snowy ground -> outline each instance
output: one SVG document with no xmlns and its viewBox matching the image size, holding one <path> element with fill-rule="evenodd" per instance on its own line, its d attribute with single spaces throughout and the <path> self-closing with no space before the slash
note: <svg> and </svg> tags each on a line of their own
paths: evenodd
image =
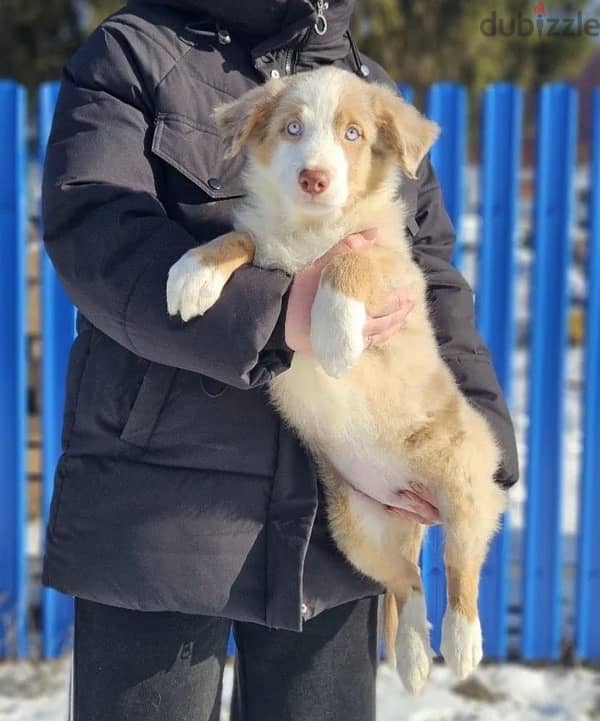
<svg viewBox="0 0 600 721">
<path fill-rule="evenodd" d="M 67 721 L 68 675 L 68 667 L 65 661 L 34 664 L 26 663 L 0 663 L 0 721 Z"/>
<path fill-rule="evenodd" d="M 538 670 L 512 665 L 483 667 L 470 681 L 457 685 L 447 669 L 441 665 L 436 667 L 429 685 L 419 698 L 408 697 L 395 674 L 388 667 L 382 666 L 379 675 L 377 694 L 378 721 L 600 721 L 600 673 L 588 670 L 559 668 Z M 37 664 L 0 664 L 0 721 L 66 721 L 68 674 L 67 662 Z M 229 665 L 226 670 L 222 721 L 229 719 L 227 711 L 232 682 L 232 669 Z"/>
</svg>

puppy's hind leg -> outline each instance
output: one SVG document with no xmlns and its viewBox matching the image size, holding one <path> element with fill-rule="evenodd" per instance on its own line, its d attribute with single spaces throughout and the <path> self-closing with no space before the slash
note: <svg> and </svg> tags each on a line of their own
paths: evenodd
<svg viewBox="0 0 600 721">
<path fill-rule="evenodd" d="M 448 606 L 443 621 L 441 650 L 446 661 L 458 678 L 464 679 L 477 667 L 483 656 L 483 640 L 477 604 L 480 575 L 490 541 L 496 529 L 503 504 L 499 487 L 493 494 L 494 500 L 489 499 L 491 506 L 476 504 L 472 495 L 468 493 L 462 495 L 460 502 L 455 498 L 451 512 L 446 524 L 445 561 L 447 577 Z"/>
<path fill-rule="evenodd" d="M 481 629 L 477 606 L 479 580 L 482 566 L 505 504 L 503 489 L 494 483 L 494 475 L 500 461 L 500 452 L 486 420 L 462 397 L 457 388 L 447 384 L 448 376 L 439 387 L 446 385 L 446 397 L 442 396 L 438 412 L 420 429 L 407 439 L 407 448 L 427 478 L 437 479 L 432 487 L 445 529 L 445 562 L 447 574 L 448 604 L 443 622 L 441 652 L 450 667 L 461 680 L 469 675 L 481 661 L 483 654 Z"/>
<path fill-rule="evenodd" d="M 382 522 L 389 524 L 384 533 L 383 542 L 377 549 L 377 553 L 359 553 L 354 548 L 346 553 L 351 562 L 364 573 L 378 581 L 386 587 L 383 623 L 385 641 L 389 663 L 396 668 L 404 686 L 410 694 L 418 694 L 426 683 L 431 671 L 433 656 L 429 639 L 429 627 L 419 568 L 410 551 L 414 539 L 421 539 L 422 533 L 417 524 L 393 517 L 380 505 L 377 511 L 382 517 Z M 373 504 L 369 499 L 364 503 Z"/>
<path fill-rule="evenodd" d="M 384 605 L 384 626 L 389 662 L 397 666 L 398 672 L 407 690 L 412 693 L 419 693 L 430 675 L 433 656 L 429 640 L 429 629 L 417 560 L 422 538 L 422 530 L 417 524 L 394 517 L 379 503 L 354 490 L 339 477 L 336 472 L 329 470 L 321 475 L 325 481 L 331 530 L 337 545 L 358 570 L 386 587 L 386 597 Z"/>
<path fill-rule="evenodd" d="M 401 531 L 401 545 L 405 555 L 412 564 L 415 574 L 410 582 L 405 582 L 393 592 L 389 591 L 386 595 L 386 606 L 394 602 L 397 607 L 398 623 L 395 641 L 395 665 L 406 689 L 413 694 L 419 694 L 430 675 L 433 661 L 433 652 L 430 645 L 430 625 L 427 618 L 427 612 L 420 574 L 417 563 L 423 537 L 423 527 L 392 517 L 389 521 L 391 525 L 390 531 L 394 536 L 394 531 Z"/>
</svg>

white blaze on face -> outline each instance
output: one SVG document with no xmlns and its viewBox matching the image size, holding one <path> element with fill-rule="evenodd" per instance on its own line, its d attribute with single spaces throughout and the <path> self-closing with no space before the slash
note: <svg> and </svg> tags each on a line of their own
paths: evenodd
<svg viewBox="0 0 600 721">
<path fill-rule="evenodd" d="M 281 196 L 294 204 L 301 202 L 306 208 L 313 207 L 315 211 L 343 206 L 347 201 L 349 190 L 347 157 L 341 144 L 342 138 L 336 137 L 335 120 L 344 77 L 336 70 L 319 72 L 317 77 L 307 73 L 306 79 L 299 76 L 295 94 L 302 105 L 299 120 L 303 125 L 302 135 L 297 139 L 281 137 L 272 156 L 271 169 L 277 179 Z M 306 170 L 323 170 L 329 174 L 330 182 L 328 188 L 311 201 L 302 190 L 298 181 L 299 172 Z"/>
</svg>

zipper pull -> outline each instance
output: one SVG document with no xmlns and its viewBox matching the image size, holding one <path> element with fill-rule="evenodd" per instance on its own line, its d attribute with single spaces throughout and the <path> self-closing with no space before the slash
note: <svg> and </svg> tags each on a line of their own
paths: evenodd
<svg viewBox="0 0 600 721">
<path fill-rule="evenodd" d="M 316 9 L 317 15 L 316 21 L 314 27 L 316 33 L 321 36 L 326 33 L 328 28 L 328 24 L 327 19 L 325 15 L 325 11 L 329 9 L 329 3 L 322 0 L 317 0 L 317 5 Z"/>
</svg>

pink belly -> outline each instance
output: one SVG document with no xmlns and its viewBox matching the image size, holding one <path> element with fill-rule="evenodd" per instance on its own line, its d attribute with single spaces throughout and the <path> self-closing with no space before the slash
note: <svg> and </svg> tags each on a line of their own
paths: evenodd
<svg viewBox="0 0 600 721">
<path fill-rule="evenodd" d="M 401 508 L 406 507 L 398 493 L 410 489 L 410 482 L 418 479 L 397 459 L 386 457 L 384 453 L 372 448 L 360 453 L 349 447 L 339 447 L 327 452 L 328 459 L 343 477 L 356 489 L 385 505 Z"/>
</svg>

